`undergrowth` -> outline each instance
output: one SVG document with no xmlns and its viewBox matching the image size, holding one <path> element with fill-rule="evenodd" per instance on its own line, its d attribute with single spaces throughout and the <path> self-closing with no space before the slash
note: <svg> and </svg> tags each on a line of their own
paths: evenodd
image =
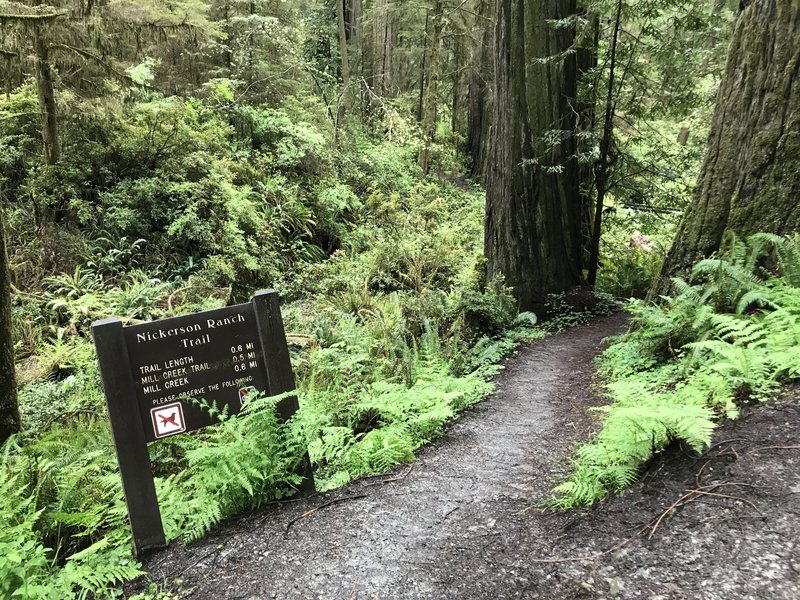
<svg viewBox="0 0 800 600">
<path fill-rule="evenodd" d="M 554 490 L 553 506 L 560 508 L 588 506 L 626 488 L 636 480 L 642 466 L 671 443 L 682 443 L 698 453 L 708 446 L 719 419 L 736 417 L 743 401 L 767 399 L 780 384 L 800 378 L 800 236 L 784 238 L 770 234 L 756 234 L 743 241 L 728 233 L 723 249 L 715 256 L 695 264 L 689 281 L 674 280 L 677 293 L 652 306 L 633 299 L 628 307 L 632 315 L 630 331 L 616 339 L 602 357 L 600 367 L 612 404 L 596 409 L 603 414 L 603 426 L 593 441 L 577 449 L 571 476 Z"/>
<path fill-rule="evenodd" d="M 195 540 L 229 515 L 287 497 L 297 491 L 297 466 L 308 449 L 319 490 L 332 489 L 362 475 L 386 472 L 442 433 L 446 424 L 490 391 L 488 377 L 499 370 L 498 362 L 520 343 L 545 336 L 533 313 L 517 314 L 517 305 L 501 280 L 487 281 L 481 255 L 483 195 L 480 189 L 461 189 L 436 178 L 420 179 L 416 160 L 419 141 L 412 125 L 395 114 L 393 142 L 359 130 L 343 131 L 350 150 L 332 150 L 325 138 L 325 121 L 295 119 L 285 110 L 241 107 L 221 112 L 200 101 L 151 98 L 142 102 L 96 109 L 94 128 L 73 141 L 65 131 L 66 153 L 57 183 L 51 170 L 30 170 L 21 185 L 39 200 L 38 209 L 60 215 L 62 226 L 38 225 L 49 221 L 21 202 L 9 211 L 10 258 L 14 288 L 13 336 L 16 343 L 23 433 L 4 444 L 0 458 L 0 597 L 63 599 L 121 596 L 120 584 L 142 574 L 132 550 L 126 510 L 89 329 L 93 320 L 115 315 L 130 323 L 173 316 L 247 300 L 255 289 L 272 286 L 280 290 L 302 410 L 286 424 L 275 421 L 274 398 L 251 401 L 242 414 L 205 430 L 157 441 L 149 449 L 167 540 Z M 169 151 L 142 164 L 152 140 L 174 139 Z M 31 98 L 26 87 L 5 99 L 12 103 Z M 161 585 L 153 581 L 147 597 L 161 597 Z M 95 134 L 104 144 L 85 142 Z M 562 311 L 563 326 L 572 318 Z"/>
</svg>

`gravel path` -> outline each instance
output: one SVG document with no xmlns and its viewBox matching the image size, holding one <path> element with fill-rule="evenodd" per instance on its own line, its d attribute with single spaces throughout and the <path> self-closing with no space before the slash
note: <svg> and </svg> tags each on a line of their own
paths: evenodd
<svg viewBox="0 0 800 600">
<path fill-rule="evenodd" d="M 310 496 L 230 520 L 201 541 L 185 547 L 178 544 L 150 558 L 146 566 L 155 581 L 182 580 L 177 592 L 183 597 L 223 599 L 297 598 L 356 599 L 652 598 L 800 598 L 798 543 L 800 504 L 798 468 L 776 466 L 789 490 L 781 496 L 787 506 L 765 505 L 776 514 L 772 525 L 782 531 L 789 522 L 796 530 L 789 540 L 773 535 L 757 538 L 766 530 L 745 502 L 708 496 L 666 520 L 651 541 L 642 536 L 592 562 L 571 559 L 603 552 L 640 531 L 691 486 L 698 461 L 676 451 L 652 466 L 658 471 L 621 498 L 613 499 L 588 515 L 545 513 L 537 507 L 563 472 L 565 461 L 576 442 L 586 438 L 597 425 L 585 408 L 602 403 L 595 385 L 593 360 L 602 347 L 602 339 L 624 329 L 625 317 L 618 315 L 551 337 L 521 350 L 498 378 L 496 392 L 453 424 L 441 440 L 420 452 L 418 460 L 388 476 L 364 479 L 331 494 Z M 792 418 L 796 431 L 800 402 L 787 400 L 797 411 L 768 421 Z M 727 510 L 731 519 L 710 526 L 705 519 Z M 782 461 L 798 457 L 800 453 L 784 450 L 769 455 Z M 736 467 L 735 452 L 710 466 L 722 474 L 728 457 Z M 686 518 L 692 509 L 711 511 L 697 522 Z M 792 435 L 791 430 L 775 426 L 773 435 Z M 738 496 L 758 491 L 739 487 Z M 773 445 L 765 433 L 758 443 Z M 733 425 L 747 426 L 747 418 Z"/>
</svg>

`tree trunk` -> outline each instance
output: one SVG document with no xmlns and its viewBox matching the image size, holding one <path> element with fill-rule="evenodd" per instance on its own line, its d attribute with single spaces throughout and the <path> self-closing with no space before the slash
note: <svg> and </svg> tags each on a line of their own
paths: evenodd
<svg viewBox="0 0 800 600">
<path fill-rule="evenodd" d="M 426 71 L 420 99 L 420 111 L 423 137 L 422 144 L 418 157 L 418 163 L 422 171 L 423 176 L 427 175 L 429 169 L 430 153 L 430 147 L 434 140 L 437 122 L 437 107 L 439 92 L 441 42 L 444 21 L 442 0 L 436 0 L 430 18 L 430 36 L 427 43 L 428 55 L 426 62 Z"/>
<path fill-rule="evenodd" d="M 654 285 L 649 297 L 670 292 L 670 277 L 685 275 L 696 261 L 718 250 L 725 230 L 729 228 L 742 237 L 762 230 L 782 235 L 800 230 L 800 77 L 800 3 L 796 0 L 758 0 L 749 4 L 738 17 L 729 49 L 725 73 L 718 93 L 706 154 L 692 202 L 683 219 L 663 266 L 660 278 Z"/>
<path fill-rule="evenodd" d="M 453 44 L 452 65 L 451 126 L 451 130 L 454 134 L 460 132 L 460 124 L 461 120 L 460 115 L 461 75 L 463 49 L 460 37 L 456 37 Z"/>
<path fill-rule="evenodd" d="M 600 20 L 598 14 L 590 12 L 584 15 L 591 25 L 592 37 L 577 48 L 576 55 L 579 85 L 584 91 L 580 96 L 575 106 L 578 120 L 578 130 L 582 132 L 593 132 L 596 128 L 596 111 L 599 90 L 597 73 L 600 32 Z M 580 194 L 582 210 L 582 254 L 584 263 L 589 264 L 592 250 L 594 215 L 592 210 L 596 188 L 594 162 L 587 160 L 579 163 Z M 593 141 L 582 141 L 578 140 L 578 155 L 586 155 L 593 145 Z"/>
<path fill-rule="evenodd" d="M 494 43 L 494 28 L 485 24 L 483 17 L 491 13 L 492 6 L 490 0 L 483 0 L 478 7 L 479 23 L 484 27 L 479 50 L 478 66 L 472 73 L 469 84 L 468 99 L 467 134 L 467 152 L 471 160 L 471 176 L 482 179 L 485 173 L 485 168 L 487 159 L 488 141 L 492 110 L 492 98 L 490 93 L 490 83 L 494 78 L 494 62 L 492 54 Z"/>
<path fill-rule="evenodd" d="M 611 166 L 611 147 L 613 135 L 616 104 L 615 94 L 616 52 L 622 16 L 623 0 L 618 0 L 608 59 L 609 67 L 603 126 L 603 134 L 600 141 L 600 155 L 595 167 L 595 180 L 596 196 L 592 232 L 592 241 L 590 251 L 587 282 L 591 287 L 595 285 L 599 263 L 600 243 L 602 232 L 602 215 L 607 188 L 609 171 Z"/>
<path fill-rule="evenodd" d="M 345 4 L 344 0 L 337 0 L 336 6 L 338 27 L 338 36 L 340 55 L 340 64 L 342 85 L 342 89 L 337 106 L 336 121 L 334 125 L 333 140 L 334 145 L 338 144 L 339 131 L 349 102 L 350 90 L 350 69 L 348 53 L 346 26 Z"/>
<path fill-rule="evenodd" d="M 58 162 L 60 155 L 60 143 L 58 131 L 58 124 L 53 81 L 53 76 L 49 60 L 49 46 L 39 30 L 39 26 L 34 26 L 34 43 L 36 55 L 36 74 L 37 88 L 42 126 L 42 135 L 44 147 L 44 154 L 46 163 L 52 165 Z"/>
<path fill-rule="evenodd" d="M 2 215 L 2 208 L 0 208 L 0 445 L 11 435 L 20 430 L 20 417 L 17 404 L 14 356 L 11 326 L 11 308 L 10 287 L 5 240 L 5 225 Z"/>
<path fill-rule="evenodd" d="M 392 24 L 389 12 L 388 0 L 377 0 L 373 9 L 372 32 L 372 73 L 373 88 L 376 94 L 382 97 L 390 95 L 392 79 Z"/>
<path fill-rule="evenodd" d="M 496 39 L 496 94 L 487 179 L 487 199 L 485 229 L 485 251 L 489 278 L 503 274 L 507 285 L 511 285 L 523 311 L 540 307 L 547 293 L 565 291 L 581 282 L 581 214 L 575 136 L 576 115 L 573 107 L 577 89 L 577 72 L 574 52 L 570 52 L 574 39 L 573 28 L 555 27 L 548 21 L 565 18 L 575 13 L 576 0 L 498 0 Z M 545 142 L 543 138 L 555 129 L 562 132 L 557 142 Z"/>
</svg>

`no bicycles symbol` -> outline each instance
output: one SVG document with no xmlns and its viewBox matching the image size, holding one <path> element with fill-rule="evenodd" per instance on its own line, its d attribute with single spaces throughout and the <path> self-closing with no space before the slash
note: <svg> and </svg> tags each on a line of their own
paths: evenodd
<svg viewBox="0 0 800 600">
<path fill-rule="evenodd" d="M 239 389 L 239 395 L 240 403 L 241 407 L 244 407 L 250 398 L 251 393 L 257 392 L 256 388 L 251 386 Z"/>
</svg>

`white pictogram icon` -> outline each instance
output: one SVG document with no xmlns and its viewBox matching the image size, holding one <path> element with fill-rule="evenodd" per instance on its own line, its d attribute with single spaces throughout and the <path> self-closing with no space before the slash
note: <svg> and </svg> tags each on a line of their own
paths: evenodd
<svg viewBox="0 0 800 600">
<path fill-rule="evenodd" d="M 162 437 L 186 431 L 186 427 L 181 403 L 175 403 L 151 409 L 152 420 L 156 437 Z"/>
</svg>

